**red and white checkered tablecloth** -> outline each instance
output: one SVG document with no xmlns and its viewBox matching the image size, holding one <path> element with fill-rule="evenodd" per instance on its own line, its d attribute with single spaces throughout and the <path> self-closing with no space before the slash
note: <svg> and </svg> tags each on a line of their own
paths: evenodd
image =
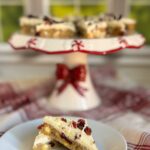
<svg viewBox="0 0 150 150">
<path fill-rule="evenodd" d="M 54 80 L 50 79 L 46 79 L 38 82 L 34 82 L 28 81 L 31 84 L 27 84 L 27 81 L 25 82 L 1 82 L 0 85 L 0 131 L 1 135 L 9 129 L 14 126 L 23 122 L 33 119 L 42 117 L 45 115 L 70 115 L 83 117 L 87 118 L 91 118 L 108 124 L 120 131 L 125 138 L 128 143 L 128 150 L 150 150 L 150 90 L 140 87 L 133 85 L 129 87 L 130 83 L 119 78 L 117 72 L 111 67 L 107 66 L 102 68 L 91 68 L 91 73 L 94 84 L 98 93 L 102 99 L 102 105 L 92 110 L 79 112 L 63 112 L 56 110 L 49 110 L 47 107 L 47 99 L 53 88 Z"/>
</svg>

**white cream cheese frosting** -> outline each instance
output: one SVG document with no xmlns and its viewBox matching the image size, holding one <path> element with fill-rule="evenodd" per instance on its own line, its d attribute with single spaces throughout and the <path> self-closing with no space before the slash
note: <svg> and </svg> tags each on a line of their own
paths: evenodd
<svg viewBox="0 0 150 150">
<path fill-rule="evenodd" d="M 37 25 L 43 23 L 43 20 L 39 18 L 35 18 L 25 17 L 26 16 L 20 18 L 20 24 L 21 26 L 26 25 L 31 25 L 32 26 Z"/>
<path fill-rule="evenodd" d="M 54 24 L 43 23 L 39 25 L 36 26 L 36 31 L 38 32 L 42 30 L 56 29 L 60 30 L 59 29 L 63 30 L 67 30 L 68 29 L 74 32 L 76 31 L 74 24 L 70 22 L 64 22 L 62 23 L 52 23 Z"/>
<path fill-rule="evenodd" d="M 92 30 L 99 29 L 106 29 L 107 27 L 107 23 L 104 21 L 100 21 L 92 20 L 94 21 L 88 20 L 83 20 L 78 23 L 78 27 L 82 29 L 87 31 L 89 34 Z"/>
<path fill-rule="evenodd" d="M 136 20 L 129 18 L 122 18 L 120 21 L 126 24 L 136 24 Z"/>
<path fill-rule="evenodd" d="M 125 24 L 121 21 L 115 20 L 110 21 L 108 23 L 108 27 L 110 28 L 114 28 L 118 27 L 123 31 L 125 31 Z"/>
</svg>

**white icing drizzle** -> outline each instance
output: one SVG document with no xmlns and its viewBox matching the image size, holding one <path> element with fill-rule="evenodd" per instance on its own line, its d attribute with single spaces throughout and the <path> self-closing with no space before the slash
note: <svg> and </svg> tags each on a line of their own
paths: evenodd
<svg viewBox="0 0 150 150">
<path fill-rule="evenodd" d="M 125 30 L 125 24 L 121 21 L 115 20 L 110 21 L 108 22 L 108 26 L 114 28 L 115 27 L 119 27 L 123 30 Z"/>
<path fill-rule="evenodd" d="M 129 18 L 122 18 L 120 21 L 126 24 L 135 24 L 137 22 L 133 19 Z"/>
<path fill-rule="evenodd" d="M 35 26 L 35 25 L 43 23 L 43 20 L 38 18 L 33 18 L 25 17 L 21 17 L 20 20 L 20 24 L 21 26 L 26 25 L 28 25 Z"/>
<path fill-rule="evenodd" d="M 85 20 L 83 20 L 79 22 L 78 25 L 79 27 L 85 29 L 89 32 L 96 28 L 96 27 L 104 29 L 107 28 L 107 23 L 104 21 L 89 20 L 83 21 Z"/>
<path fill-rule="evenodd" d="M 54 29 L 58 29 L 67 30 L 67 29 L 71 30 L 75 32 L 76 30 L 74 24 L 69 22 L 64 22 L 62 23 L 58 23 L 48 24 L 44 23 L 39 25 L 38 24 L 36 28 L 37 32 L 38 32 L 42 30 Z"/>
</svg>

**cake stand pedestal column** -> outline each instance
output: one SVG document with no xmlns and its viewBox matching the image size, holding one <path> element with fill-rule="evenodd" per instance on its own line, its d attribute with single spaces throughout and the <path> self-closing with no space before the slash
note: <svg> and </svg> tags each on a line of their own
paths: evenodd
<svg viewBox="0 0 150 150">
<path fill-rule="evenodd" d="M 78 84 L 81 87 L 85 89 L 86 89 L 83 93 L 83 95 L 79 94 L 79 92 L 74 88 L 72 84 L 68 83 L 64 90 L 60 93 L 58 95 L 58 88 L 65 82 L 62 80 L 57 80 L 56 85 L 53 92 L 49 99 L 50 108 L 51 107 L 53 107 L 61 110 L 68 111 L 79 111 L 91 109 L 97 107 L 99 104 L 100 106 L 101 101 L 96 92 L 92 84 L 91 79 L 89 72 L 89 69 L 87 61 L 87 54 L 78 52 L 73 52 L 75 53 L 66 54 L 64 58 L 64 64 L 70 69 L 72 69 L 81 65 L 85 67 L 86 71 L 86 76 L 85 81 L 79 81 Z"/>
</svg>

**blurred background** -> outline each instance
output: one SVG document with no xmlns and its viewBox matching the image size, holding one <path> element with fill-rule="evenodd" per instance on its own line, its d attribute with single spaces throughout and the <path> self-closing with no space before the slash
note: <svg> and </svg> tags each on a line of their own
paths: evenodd
<svg viewBox="0 0 150 150">
<path fill-rule="evenodd" d="M 113 12 L 116 14 L 121 14 L 137 19 L 138 24 L 137 27 L 137 31 L 141 33 L 145 36 L 147 41 L 145 47 L 139 50 L 126 50 L 113 54 L 105 56 L 89 56 L 89 61 L 91 66 L 97 66 L 110 65 L 114 67 L 118 72 L 120 76 L 126 80 L 142 85 L 146 87 L 150 87 L 150 46 L 149 48 L 150 40 L 150 0 L 0 0 L 0 80 L 5 81 L 12 80 L 25 79 L 29 79 L 34 77 L 35 80 L 41 78 L 49 77 L 52 72 L 54 72 L 54 64 L 63 61 L 62 56 L 57 55 L 51 55 L 51 56 L 29 51 L 28 52 L 18 51 L 20 52 L 13 51 L 7 43 L 12 33 L 16 32 L 19 28 L 19 23 L 18 21 L 21 16 L 25 14 L 42 14 L 46 15 L 49 14 L 58 17 L 63 17 L 77 15 L 84 15 L 88 16 L 102 13 L 107 12 Z"/>
</svg>

